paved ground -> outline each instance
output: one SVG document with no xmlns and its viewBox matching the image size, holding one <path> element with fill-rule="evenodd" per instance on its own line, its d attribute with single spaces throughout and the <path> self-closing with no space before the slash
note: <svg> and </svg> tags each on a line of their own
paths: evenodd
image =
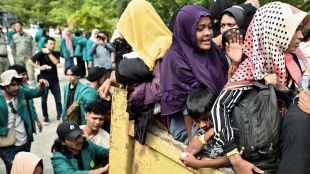
<svg viewBox="0 0 310 174">
<path fill-rule="evenodd" d="M 53 95 L 49 92 L 48 101 L 48 109 L 51 123 L 48 125 L 43 127 L 43 131 L 34 135 L 34 141 L 32 144 L 31 152 L 36 153 L 39 157 L 43 158 L 44 166 L 44 174 L 53 174 L 53 170 L 52 168 L 50 159 L 51 155 L 51 147 L 55 138 L 56 138 L 56 128 L 58 124 L 57 120 L 56 119 L 56 108 Z M 60 84 L 62 99 L 63 101 L 63 84 L 65 83 L 66 79 L 66 78 L 63 73 L 64 72 L 63 67 L 63 63 L 59 63 L 61 64 L 58 64 L 58 73 L 60 80 Z M 43 122 L 43 118 L 41 108 L 41 99 L 37 97 L 34 101 L 38 116 Z M 2 160 L 0 158 L 0 174 L 5 174 L 5 167 Z M 83 78 L 82 81 L 86 81 Z"/>
</svg>

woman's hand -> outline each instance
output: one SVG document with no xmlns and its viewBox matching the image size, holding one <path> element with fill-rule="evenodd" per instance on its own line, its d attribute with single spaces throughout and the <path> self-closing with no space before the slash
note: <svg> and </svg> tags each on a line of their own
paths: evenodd
<svg viewBox="0 0 310 174">
<path fill-rule="evenodd" d="M 299 98 L 298 105 L 300 109 L 304 112 L 308 114 L 310 114 L 310 97 L 306 94 L 304 90 L 301 90 L 299 94 Z"/>
<path fill-rule="evenodd" d="M 269 74 L 264 77 L 265 83 L 265 85 L 272 85 L 278 89 L 278 90 L 283 91 L 288 91 L 288 89 L 285 84 L 282 84 L 279 79 L 277 75 L 278 74 Z"/>
<path fill-rule="evenodd" d="M 243 51 L 242 52 L 243 41 L 243 37 L 240 33 L 240 32 L 236 30 L 232 30 L 232 31 L 228 33 L 229 38 L 229 42 L 226 42 L 225 45 L 225 52 L 226 54 L 232 62 L 232 64 L 237 65 L 241 62 Z"/>
<path fill-rule="evenodd" d="M 112 98 L 108 95 L 107 94 L 111 85 L 111 81 L 112 80 L 109 79 L 105 80 L 105 82 L 99 87 L 98 91 L 101 98 L 105 100 L 110 101 L 111 99 Z"/>
</svg>

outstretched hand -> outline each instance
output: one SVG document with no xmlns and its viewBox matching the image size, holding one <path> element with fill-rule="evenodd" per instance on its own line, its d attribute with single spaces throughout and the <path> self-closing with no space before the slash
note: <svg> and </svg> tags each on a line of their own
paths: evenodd
<svg viewBox="0 0 310 174">
<path fill-rule="evenodd" d="M 111 85 L 111 81 L 112 80 L 109 79 L 105 80 L 105 82 L 99 87 L 98 91 L 101 98 L 105 100 L 110 101 L 111 99 L 111 98 L 108 94 L 107 96 L 110 87 Z"/>
<path fill-rule="evenodd" d="M 225 51 L 227 56 L 231 59 L 232 63 L 237 65 L 241 62 L 243 51 L 242 52 L 243 41 L 243 37 L 241 33 L 237 30 L 234 30 L 234 29 L 228 33 L 229 41 L 225 43 Z"/>
<path fill-rule="evenodd" d="M 40 87 L 45 87 L 43 86 L 48 87 L 49 86 L 49 82 L 48 81 L 44 79 L 40 79 L 39 81 Z"/>
<path fill-rule="evenodd" d="M 281 91 L 287 91 L 288 89 L 285 84 L 282 84 L 279 79 L 277 74 L 269 74 L 264 77 L 265 83 L 265 85 L 272 85 L 276 88 Z"/>
</svg>

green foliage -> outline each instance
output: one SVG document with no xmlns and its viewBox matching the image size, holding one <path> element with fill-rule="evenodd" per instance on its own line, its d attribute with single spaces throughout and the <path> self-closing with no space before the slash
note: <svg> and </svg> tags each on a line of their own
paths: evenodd
<svg viewBox="0 0 310 174">
<path fill-rule="evenodd" d="M 114 28 L 115 23 L 131 0 L 0 0 L 0 8 L 16 14 L 20 20 L 27 22 L 36 23 L 42 22 L 48 25 L 59 25 L 64 27 L 69 26 L 73 27 L 75 29 L 84 29 L 85 31 L 89 31 L 94 28 L 96 28 L 110 33 Z M 179 8 L 187 4 L 198 4 L 208 8 L 213 1 L 214 0 L 148 0 L 154 7 L 164 21 L 164 22 L 168 24 L 174 12 Z M 285 2 L 297 7 L 305 11 L 310 12 L 310 0 L 297 0 L 293 1 L 289 0 L 284 0 L 281 2 Z M 272 1 L 270 0 L 260 0 L 261 6 Z M 237 4 L 242 4 L 245 0 L 232 0 Z"/>
</svg>

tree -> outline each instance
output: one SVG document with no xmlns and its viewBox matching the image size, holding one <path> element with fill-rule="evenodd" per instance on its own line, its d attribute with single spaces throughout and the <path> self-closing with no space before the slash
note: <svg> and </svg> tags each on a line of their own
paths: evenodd
<svg viewBox="0 0 310 174">
<path fill-rule="evenodd" d="M 70 17 L 68 21 L 69 24 L 77 28 L 82 28 L 87 31 L 89 31 L 94 28 L 100 29 L 100 30 L 108 32 L 110 34 L 111 29 L 114 27 L 114 24 L 117 20 L 115 16 L 116 13 L 114 9 L 108 8 L 104 8 L 106 7 L 110 5 L 111 5 L 111 1 L 107 1 L 103 2 L 100 2 L 104 4 L 100 5 L 93 5 L 86 3 L 78 10 L 72 15 Z"/>
<path fill-rule="evenodd" d="M 71 26 L 75 28 L 80 28 L 89 31 L 93 28 L 97 28 L 108 32 L 113 30 L 114 24 L 123 12 L 130 0 L 0 0 L 0 8 L 17 15 L 19 19 L 27 23 L 31 22 L 36 23 L 42 22 L 48 25 L 52 25 Z M 187 4 L 198 4 L 208 8 L 214 0 L 147 0 L 152 4 L 163 20 L 167 24 L 169 23 L 174 12 L 179 8 Z M 310 13 L 310 5 L 309 0 L 296 0 L 294 1 L 288 0 L 283 1 Z M 261 6 L 272 1 L 270 0 L 260 0 Z M 246 0 L 234 0 L 235 4 L 241 4 Z"/>
</svg>

